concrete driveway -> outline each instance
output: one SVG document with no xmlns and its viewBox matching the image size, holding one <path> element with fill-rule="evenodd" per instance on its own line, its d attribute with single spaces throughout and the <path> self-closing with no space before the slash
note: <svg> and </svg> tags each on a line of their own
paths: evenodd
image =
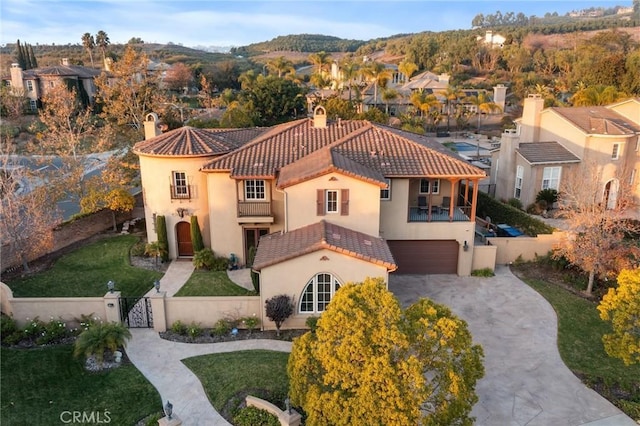
<svg viewBox="0 0 640 426">
<path fill-rule="evenodd" d="M 405 307 L 424 296 L 450 307 L 455 314 L 467 322 L 475 342 L 482 345 L 485 355 L 485 377 L 479 381 L 476 388 L 479 399 L 472 412 L 477 425 L 500 426 L 515 425 L 540 426 L 557 425 L 638 426 L 634 421 L 605 399 L 585 386 L 562 362 L 557 349 L 557 320 L 553 308 L 537 293 L 513 275 L 507 267 L 501 266 L 496 271 L 496 276 L 491 278 L 461 277 L 450 275 L 390 275 L 389 288 Z"/>
</svg>

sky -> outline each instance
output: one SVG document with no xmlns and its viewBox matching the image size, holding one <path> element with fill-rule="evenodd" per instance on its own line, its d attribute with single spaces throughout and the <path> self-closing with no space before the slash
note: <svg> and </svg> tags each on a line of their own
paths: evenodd
<svg viewBox="0 0 640 426">
<path fill-rule="evenodd" d="M 82 0 L 68 1 L 46 0 L 0 0 L 0 44 L 15 43 L 17 39 L 28 44 L 80 44 L 82 35 L 88 32 L 94 35 L 101 30 L 106 32 L 112 44 L 125 43 L 135 36 L 148 43 L 173 43 L 191 47 L 198 46 L 241 46 L 269 40 L 281 35 L 298 34 L 324 34 L 348 39 L 367 40 L 399 34 L 460 29 L 470 29 L 473 17 L 480 13 L 510 12 L 541 16 L 548 12 L 563 15 L 569 11 L 592 7 L 631 6 L 633 0 L 526 0 L 494 1 L 486 0 L 464 1 L 415 0 L 411 1 L 391 0 L 344 0 L 339 2 L 324 0 L 235 0 L 231 1 L 209 0 L 192 1 L 170 0 Z"/>
</svg>

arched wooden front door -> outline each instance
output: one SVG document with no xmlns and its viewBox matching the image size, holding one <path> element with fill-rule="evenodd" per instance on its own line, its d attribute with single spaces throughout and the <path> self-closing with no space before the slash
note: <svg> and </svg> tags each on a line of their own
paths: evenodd
<svg viewBox="0 0 640 426">
<path fill-rule="evenodd" d="M 193 256 L 193 245 L 191 240 L 190 223 L 184 221 L 176 223 L 176 232 L 178 247 L 178 256 Z"/>
</svg>

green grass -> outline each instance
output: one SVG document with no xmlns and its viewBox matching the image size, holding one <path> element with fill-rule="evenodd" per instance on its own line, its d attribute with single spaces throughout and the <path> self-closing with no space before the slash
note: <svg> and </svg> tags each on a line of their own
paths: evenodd
<svg viewBox="0 0 640 426">
<path fill-rule="evenodd" d="M 225 271 L 210 271 L 196 270 L 182 288 L 177 293 L 175 296 L 238 296 L 254 294 L 254 293 L 232 282 Z"/>
<path fill-rule="evenodd" d="M 278 395 L 284 399 L 288 392 L 288 379 L 286 369 L 289 353 L 261 350 L 251 350 L 230 353 L 212 354 L 189 358 L 182 361 L 198 378 L 202 384 L 209 399 L 216 410 L 221 412 L 227 402 L 240 392 L 247 390 L 253 390 L 257 389 L 266 390 L 272 395 Z M 275 404 L 282 405 L 281 401 Z"/>
<path fill-rule="evenodd" d="M 153 281 L 162 277 L 161 273 L 131 266 L 129 260 L 129 250 L 138 241 L 137 237 L 130 235 L 123 235 L 99 241 L 81 248 L 57 260 L 51 269 L 42 272 L 26 278 L 13 280 L 7 283 L 12 290 L 15 297 L 101 297 L 107 292 L 107 282 L 112 279 L 116 284 L 116 290 L 121 291 L 123 297 L 136 297 L 144 295 L 147 291 L 153 287 Z"/>
<path fill-rule="evenodd" d="M 132 364 L 125 364 L 114 370 L 97 373 L 85 371 L 82 359 L 72 358 L 73 347 L 68 345 L 29 349 L 18 349 L 0 348 L 1 357 L 0 364 L 2 372 L 0 410 L 0 424 L 5 425 L 18 426 L 23 425 L 34 426 L 41 425 L 45 426 L 63 424 L 60 418 L 63 411 L 85 411 L 89 416 L 93 412 L 100 412 L 101 419 L 105 422 L 104 413 L 106 409 L 113 425 L 132 425 L 148 415 L 161 410 L 162 404 L 160 396 L 154 388 Z"/>
<path fill-rule="evenodd" d="M 640 396 L 637 392 L 637 387 L 640 380 L 640 365 L 626 366 L 621 360 L 610 357 L 606 354 L 602 341 L 602 336 L 612 331 L 610 324 L 601 320 L 596 308 L 597 304 L 573 294 L 557 286 L 535 279 L 525 279 L 525 282 L 545 297 L 554 308 L 558 317 L 558 345 L 560 354 L 567 367 L 580 376 L 587 384 L 592 386 L 596 385 L 607 394 L 607 398 L 623 409 L 626 413 L 635 418 L 640 417 Z M 619 389 L 624 394 L 630 394 L 630 399 L 617 397 Z"/>
</svg>

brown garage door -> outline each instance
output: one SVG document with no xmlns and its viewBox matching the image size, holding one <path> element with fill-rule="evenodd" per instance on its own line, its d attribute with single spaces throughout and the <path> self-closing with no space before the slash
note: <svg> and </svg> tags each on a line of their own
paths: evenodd
<svg viewBox="0 0 640 426">
<path fill-rule="evenodd" d="M 453 240 L 392 240 L 387 242 L 398 266 L 396 274 L 457 274 L 458 254 L 459 246 L 457 241 Z"/>
</svg>

